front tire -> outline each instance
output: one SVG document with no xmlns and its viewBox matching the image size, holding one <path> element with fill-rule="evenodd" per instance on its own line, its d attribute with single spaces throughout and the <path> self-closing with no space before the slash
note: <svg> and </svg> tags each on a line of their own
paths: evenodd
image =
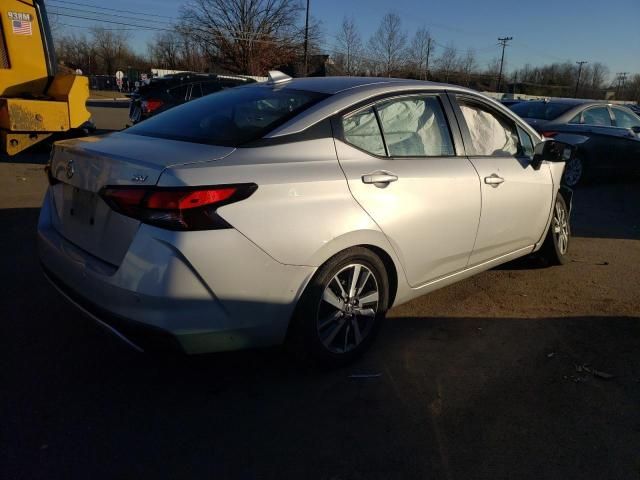
<svg viewBox="0 0 640 480">
<path fill-rule="evenodd" d="M 560 265 L 565 264 L 569 261 L 568 252 L 570 243 L 571 233 L 569 213 L 566 203 L 562 195 L 558 192 L 555 202 L 551 222 L 543 245 L 541 249 L 541 254 L 550 265 Z"/>
<path fill-rule="evenodd" d="M 372 251 L 361 247 L 354 247 L 338 254 L 326 262 L 318 271 L 307 287 L 296 309 L 287 340 L 290 348 L 300 356 L 322 366 L 333 367 L 345 365 L 360 357 L 370 346 L 375 338 L 388 308 L 389 284 L 384 264 Z"/>
</svg>

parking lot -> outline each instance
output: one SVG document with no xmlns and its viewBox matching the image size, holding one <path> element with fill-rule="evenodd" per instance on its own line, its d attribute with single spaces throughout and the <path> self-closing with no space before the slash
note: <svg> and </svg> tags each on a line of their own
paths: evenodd
<svg viewBox="0 0 640 480">
<path fill-rule="evenodd" d="M 640 179 L 619 179 L 580 186 L 574 196 L 572 262 L 562 267 L 547 267 L 535 259 L 522 260 L 479 275 L 391 310 L 374 348 L 362 360 L 344 370 L 320 371 L 303 368 L 278 349 L 189 357 L 159 357 L 136 353 L 65 303 L 41 275 L 36 252 L 35 227 L 46 180 L 42 169 L 48 155 L 42 149 L 0 161 L 1 278 L 0 327 L 0 440 L 0 478 L 12 479 L 238 478 L 401 479 L 640 479 L 640 198 Z M 115 130 L 126 123 L 126 108 L 90 107 L 100 130 Z"/>
</svg>

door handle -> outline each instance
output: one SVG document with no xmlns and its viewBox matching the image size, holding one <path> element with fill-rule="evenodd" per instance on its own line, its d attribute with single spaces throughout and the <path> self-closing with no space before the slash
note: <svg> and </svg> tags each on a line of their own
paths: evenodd
<svg viewBox="0 0 640 480">
<path fill-rule="evenodd" d="M 489 176 L 484 178 L 485 185 L 486 184 L 490 185 L 494 188 L 498 188 L 497 187 L 504 182 L 504 178 L 501 177 L 494 173 Z"/>
<path fill-rule="evenodd" d="M 373 184 L 377 187 L 381 188 L 385 188 L 389 183 L 394 182 L 398 180 L 398 176 L 386 171 L 373 172 L 375 173 L 367 174 L 362 176 L 362 182 L 366 184 Z"/>
</svg>

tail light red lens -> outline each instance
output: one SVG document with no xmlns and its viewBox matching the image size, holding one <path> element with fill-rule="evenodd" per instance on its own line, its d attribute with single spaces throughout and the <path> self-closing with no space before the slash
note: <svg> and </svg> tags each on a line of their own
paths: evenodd
<svg viewBox="0 0 640 480">
<path fill-rule="evenodd" d="M 557 133 L 559 132 L 551 131 L 542 131 L 541 134 L 546 138 L 552 138 L 559 134 Z"/>
<path fill-rule="evenodd" d="M 161 107 L 164 103 L 161 99 L 156 99 L 151 98 L 144 100 L 141 102 L 141 106 L 144 113 L 151 113 Z"/>
<path fill-rule="evenodd" d="M 256 184 L 235 184 L 219 186 L 186 188 L 144 187 L 124 187 L 116 186 L 102 188 L 101 195 L 106 203 L 116 212 L 139 220 L 144 223 L 172 230 L 200 230 L 232 228 L 227 222 L 217 214 L 217 208 L 246 199 L 258 188 Z"/>
<path fill-rule="evenodd" d="M 148 208 L 157 209 L 177 209 L 184 210 L 219 203 L 231 197 L 238 190 L 234 187 L 226 188 L 202 190 L 195 190 L 190 192 L 178 191 L 160 191 L 152 193 L 147 199 L 147 204 Z"/>
</svg>

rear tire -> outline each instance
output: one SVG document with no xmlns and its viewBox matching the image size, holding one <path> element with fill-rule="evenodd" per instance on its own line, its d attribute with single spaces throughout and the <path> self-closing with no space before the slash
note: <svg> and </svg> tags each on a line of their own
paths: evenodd
<svg viewBox="0 0 640 480">
<path fill-rule="evenodd" d="M 580 156 L 574 156 L 566 165 L 564 170 L 562 179 L 563 183 L 569 187 L 573 188 L 580 184 L 584 182 L 585 175 L 584 170 L 584 162 Z"/>
<path fill-rule="evenodd" d="M 541 248 L 540 252 L 543 258 L 551 265 L 560 265 L 565 264 L 569 261 L 568 252 L 570 244 L 571 232 L 569 213 L 566 203 L 562 195 L 558 192 L 554 205 L 552 217 L 545 240 Z"/>
<path fill-rule="evenodd" d="M 338 367 L 352 362 L 363 354 L 374 341 L 388 308 L 389 286 L 386 270 L 381 259 L 368 249 L 360 247 L 354 247 L 337 254 L 320 267 L 303 294 L 296 308 L 287 339 L 287 347 L 299 357 L 316 365 L 327 367 Z"/>
</svg>

